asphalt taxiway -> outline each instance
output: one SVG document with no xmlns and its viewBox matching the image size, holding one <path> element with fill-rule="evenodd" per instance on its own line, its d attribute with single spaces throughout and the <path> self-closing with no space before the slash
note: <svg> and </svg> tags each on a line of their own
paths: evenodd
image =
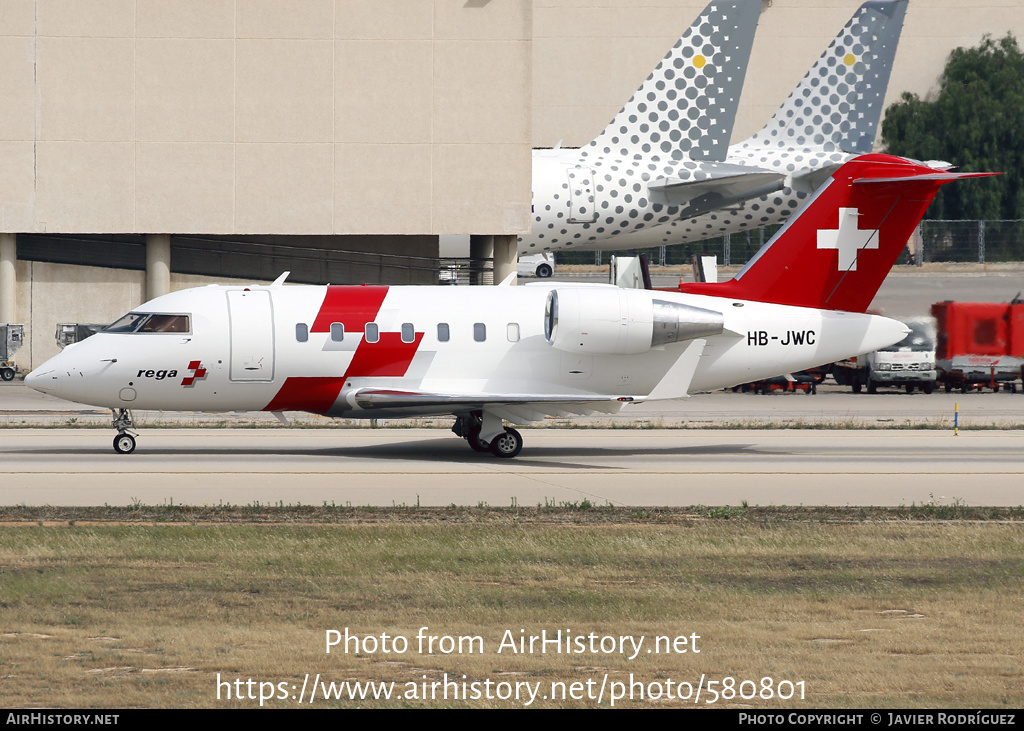
<svg viewBox="0 0 1024 731">
<path fill-rule="evenodd" d="M 928 503 L 1010 506 L 1024 505 L 1024 434 L 1018 431 L 849 430 L 525 429 L 526 448 L 517 459 L 506 460 L 470 451 L 464 441 L 441 429 L 199 429 L 154 429 L 143 434 L 134 455 L 117 455 L 110 448 L 111 432 L 93 429 L 5 429 L 0 464 L 4 479 L 1 503 L 9 505 L 251 504 L 318 505 L 533 505 L 583 502 L 632 506 L 751 505 L 835 505 L 892 506 Z"/>
<path fill-rule="evenodd" d="M 339 421 L 340 429 L 322 417 L 295 415 L 301 428 L 280 429 L 270 414 L 183 414 L 136 412 L 141 434 L 135 454 L 124 456 L 113 453 L 109 412 L 48 397 L 17 383 L 0 383 L 0 505 L 206 504 L 231 503 L 394 505 L 534 505 L 545 501 L 646 506 L 733 505 L 906 505 L 932 502 L 1006 506 L 1024 505 L 1024 393 L 855 394 L 832 385 L 813 395 L 778 393 L 762 396 L 725 391 L 674 401 L 630 406 L 618 414 L 545 421 L 540 429 L 523 429 L 526 445 L 520 457 L 509 461 L 473 452 L 448 430 L 451 418 L 387 423 L 380 429 Z M 1021 265 L 896 268 L 872 305 L 890 316 L 927 315 L 929 304 L 943 299 L 1009 301 L 1024 285 Z M 962 428 L 955 437 L 954 418 Z"/>
</svg>

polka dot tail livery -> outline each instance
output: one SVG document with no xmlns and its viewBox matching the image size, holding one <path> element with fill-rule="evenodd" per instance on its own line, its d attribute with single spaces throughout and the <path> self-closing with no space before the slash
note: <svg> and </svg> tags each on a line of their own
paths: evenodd
<svg viewBox="0 0 1024 731">
<path fill-rule="evenodd" d="M 566 249 L 607 250 L 678 244 L 751 230 L 786 220 L 844 161 L 872 149 L 908 0 L 873 0 L 862 5 L 763 129 L 744 142 L 728 146 L 761 4 L 741 1 L 710 3 L 601 134 L 581 149 L 534 150 L 533 162 L 533 217 L 531 233 L 520 238 L 519 253 Z"/>
</svg>

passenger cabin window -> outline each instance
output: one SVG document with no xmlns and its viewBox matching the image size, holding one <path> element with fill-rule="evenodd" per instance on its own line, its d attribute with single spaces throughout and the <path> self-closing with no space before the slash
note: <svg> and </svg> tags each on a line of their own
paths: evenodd
<svg viewBox="0 0 1024 731">
<path fill-rule="evenodd" d="M 509 342 L 518 342 L 520 338 L 520 331 L 518 323 L 508 323 L 507 328 L 507 337 Z"/>
<path fill-rule="evenodd" d="M 486 339 L 486 325 L 483 323 L 474 323 L 474 340 L 477 342 L 484 342 Z"/>
<path fill-rule="evenodd" d="M 369 343 L 377 343 L 379 340 L 379 329 L 377 323 L 367 323 L 365 327 L 365 340 Z"/>
<path fill-rule="evenodd" d="M 412 343 L 415 339 L 415 331 L 412 323 L 403 323 L 401 327 L 401 338 L 403 343 Z"/>
<path fill-rule="evenodd" d="M 306 323 L 297 323 L 295 327 L 295 335 L 297 342 L 307 342 L 309 333 L 308 326 Z"/>
<path fill-rule="evenodd" d="M 344 327 L 343 323 L 338 323 L 336 322 L 331 324 L 330 329 L 331 340 L 335 342 L 340 342 L 344 340 Z"/>
<path fill-rule="evenodd" d="M 437 338 L 439 342 L 448 342 L 450 338 L 450 334 L 449 327 L 448 323 L 439 323 L 437 327 Z"/>
<path fill-rule="evenodd" d="M 103 332 L 116 333 L 190 333 L 190 316 L 181 314 L 129 313 L 106 328 Z"/>
</svg>

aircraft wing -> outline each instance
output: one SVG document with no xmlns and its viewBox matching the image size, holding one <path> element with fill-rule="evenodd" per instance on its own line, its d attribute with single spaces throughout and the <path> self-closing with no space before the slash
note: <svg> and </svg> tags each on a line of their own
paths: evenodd
<svg viewBox="0 0 1024 731">
<path fill-rule="evenodd" d="M 690 342 L 653 390 L 646 396 L 587 394 L 446 394 L 421 391 L 365 388 L 357 390 L 346 399 L 365 410 L 400 411 L 408 415 L 443 415 L 462 412 L 486 410 L 514 423 L 522 423 L 541 420 L 548 416 L 586 415 L 596 413 L 617 413 L 626 404 L 651 400 L 681 399 L 688 396 L 687 391 L 707 341 L 702 338 Z"/>
<path fill-rule="evenodd" d="M 420 391 L 377 389 L 360 389 L 349 398 L 363 410 L 400 411 L 422 415 L 438 415 L 481 410 L 485 409 L 516 423 L 521 423 L 540 420 L 548 416 L 588 415 L 596 412 L 616 413 L 627 403 L 634 401 L 636 397 L 624 396 L 577 394 L 445 394 Z"/>
</svg>

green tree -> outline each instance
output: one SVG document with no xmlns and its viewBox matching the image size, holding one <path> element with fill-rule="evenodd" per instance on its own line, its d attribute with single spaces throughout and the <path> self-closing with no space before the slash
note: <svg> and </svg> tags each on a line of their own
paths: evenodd
<svg viewBox="0 0 1024 731">
<path fill-rule="evenodd" d="M 1024 219 L 1024 57 L 1012 33 L 997 41 L 986 35 L 976 48 L 958 48 L 952 52 L 942 75 L 938 93 L 934 99 L 922 100 L 917 95 L 906 93 L 886 110 L 881 132 L 883 144 L 889 153 L 924 160 L 944 160 L 964 171 L 993 171 L 1005 173 L 1000 177 L 945 187 L 929 209 L 927 217 L 935 219 Z"/>
</svg>

